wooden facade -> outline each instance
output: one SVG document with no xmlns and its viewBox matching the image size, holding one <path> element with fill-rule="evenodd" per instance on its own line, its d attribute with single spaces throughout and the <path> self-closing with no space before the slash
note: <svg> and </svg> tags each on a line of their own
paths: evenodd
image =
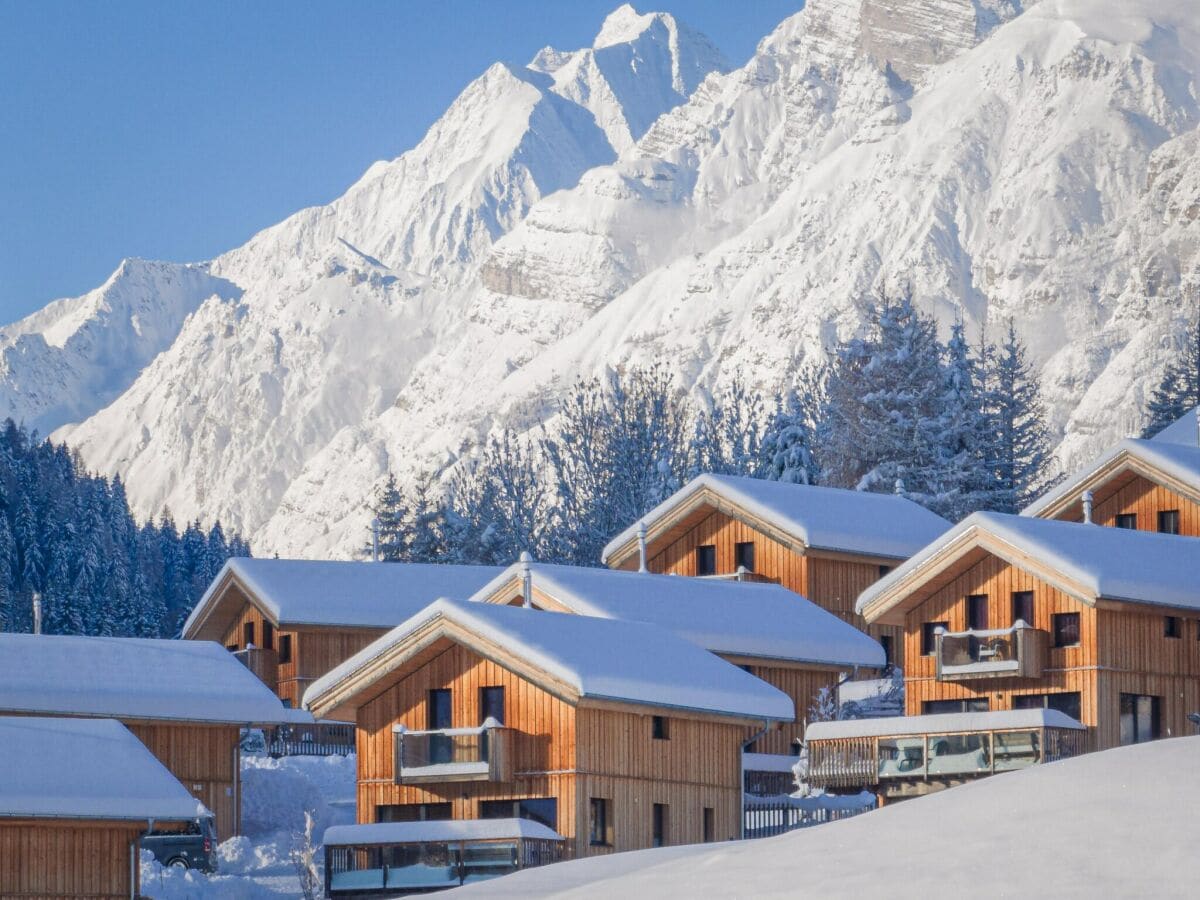
<svg viewBox="0 0 1200 900">
<path fill-rule="evenodd" d="M 0 819 L 0 897 L 51 900 L 70 898 L 89 900 L 126 900 L 140 893 L 137 851 L 140 836 L 148 827 L 147 821 L 40 819 Z"/>
<path fill-rule="evenodd" d="M 740 544 L 753 544 L 754 575 L 798 593 L 879 640 L 890 646 L 890 662 L 903 668 L 902 629 L 889 625 L 870 625 L 854 611 L 858 595 L 890 570 L 897 560 L 877 557 L 827 553 L 806 548 L 798 542 L 728 511 L 706 508 L 687 518 L 683 526 L 647 543 L 647 567 L 651 572 L 689 576 L 697 576 L 697 547 L 712 546 L 715 551 L 715 575 L 735 577 L 737 570 L 736 548 Z M 637 569 L 638 561 L 635 556 L 620 560 L 618 567 L 629 570 Z M 797 700 L 798 714 L 808 709 L 810 701 L 803 703 Z"/>
<path fill-rule="evenodd" d="M 324 626 L 304 626 L 281 629 L 279 623 L 271 619 L 235 583 L 227 589 L 235 594 L 240 608 L 235 620 L 225 631 L 221 642 L 245 663 L 288 705 L 299 709 L 305 691 L 311 683 L 365 647 L 388 630 L 383 628 L 355 628 Z M 257 649 L 248 651 L 248 644 Z"/>
<path fill-rule="evenodd" d="M 417 664 L 358 707 L 358 822 L 376 822 L 391 814 L 387 807 L 440 803 L 438 815 L 464 820 L 482 817 L 484 802 L 553 799 L 555 818 L 553 827 L 566 838 L 568 856 L 587 856 L 652 846 L 655 804 L 663 805 L 664 845 L 737 838 L 741 811 L 741 743 L 747 735 L 748 724 L 716 718 L 688 718 L 665 710 L 667 738 L 653 736 L 654 708 L 578 705 L 456 642 L 443 639 Z M 452 727 L 473 727 L 481 724 L 480 691 L 487 686 L 504 688 L 505 725 L 510 731 L 512 782 L 464 781 L 435 784 L 396 784 L 394 726 L 420 731 L 428 726 L 429 691 L 448 688 L 452 697 Z M 594 845 L 589 839 L 592 799 L 607 801 L 611 842 Z"/>
<path fill-rule="evenodd" d="M 1160 531 L 1160 514 L 1173 512 L 1177 514 L 1178 535 L 1200 537 L 1200 504 L 1189 496 L 1140 474 L 1122 471 L 1092 487 L 1094 496 L 1092 522 L 1104 526 L 1117 526 L 1119 516 L 1126 517 L 1123 521 L 1132 524 L 1137 530 Z M 1052 517 L 1065 521 L 1082 522 L 1082 507 L 1076 495 L 1072 503 L 1059 511 Z"/>
<path fill-rule="evenodd" d="M 1104 749 L 1120 745 L 1121 694 L 1156 697 L 1159 737 L 1193 733 L 1186 716 L 1200 709 L 1200 619 L 1145 605 L 1087 602 L 1008 560 L 978 550 L 966 554 L 938 578 L 930 591 L 921 591 L 919 602 L 904 604 L 906 715 L 921 715 L 941 701 L 963 701 L 996 710 L 1015 709 L 1023 697 L 1060 694 L 1079 694 L 1079 720 L 1088 727 L 1090 750 Z M 938 680 L 936 657 L 922 651 L 930 649 L 927 632 L 933 623 L 944 623 L 949 632 L 968 631 L 968 597 L 986 597 L 986 618 L 989 629 L 1008 628 L 1014 621 L 1014 593 L 1032 592 L 1033 627 L 1045 633 L 1047 647 L 1040 678 L 982 676 L 976 679 Z M 1079 641 L 1071 646 L 1054 646 L 1055 615 L 1078 615 Z M 1167 613 L 1172 613 L 1179 637 L 1168 636 Z"/>
</svg>

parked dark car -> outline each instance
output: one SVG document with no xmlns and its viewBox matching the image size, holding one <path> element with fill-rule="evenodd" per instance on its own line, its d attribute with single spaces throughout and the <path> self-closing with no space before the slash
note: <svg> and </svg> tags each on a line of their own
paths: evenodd
<svg viewBox="0 0 1200 900">
<path fill-rule="evenodd" d="M 210 817 L 203 817 L 184 824 L 181 830 L 179 822 L 164 823 L 144 834 L 141 840 L 142 848 L 151 851 L 157 861 L 166 866 L 174 866 L 208 872 L 215 872 L 217 868 L 216 846 L 217 842 L 214 820 Z"/>
</svg>

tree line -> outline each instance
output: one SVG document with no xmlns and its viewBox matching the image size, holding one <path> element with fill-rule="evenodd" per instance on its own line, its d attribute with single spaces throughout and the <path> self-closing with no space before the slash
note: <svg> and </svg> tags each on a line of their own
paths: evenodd
<svg viewBox="0 0 1200 900">
<path fill-rule="evenodd" d="M 67 446 L 40 439 L 8 419 L 0 427 L 0 631 L 30 632 L 33 626 L 32 605 L 34 593 L 40 595 L 44 633 L 155 637 L 177 636 L 183 621 L 228 557 L 250 554 L 248 545 L 237 535 L 226 536 L 219 522 L 206 531 L 196 521 L 186 525 L 181 533 L 167 512 L 159 521 L 139 525 L 130 511 L 123 482 L 88 473 Z"/>
<path fill-rule="evenodd" d="M 998 345 L 982 339 L 972 347 L 960 322 L 941 343 L 934 320 L 917 309 L 908 295 L 878 295 L 866 303 L 866 332 L 835 346 L 826 365 L 797 369 L 777 396 L 764 397 L 736 376 L 715 396 L 697 399 L 682 391 L 664 366 L 636 367 L 578 382 L 547 426 L 527 433 L 501 430 L 444 479 L 429 471 L 403 489 L 390 474 L 372 499 L 381 560 L 508 564 L 524 550 L 543 560 L 597 566 L 604 543 L 699 473 L 707 472 L 899 494 L 955 521 L 976 510 L 1017 511 L 1054 478 L 1050 441 L 1037 377 L 1011 322 Z"/>
</svg>

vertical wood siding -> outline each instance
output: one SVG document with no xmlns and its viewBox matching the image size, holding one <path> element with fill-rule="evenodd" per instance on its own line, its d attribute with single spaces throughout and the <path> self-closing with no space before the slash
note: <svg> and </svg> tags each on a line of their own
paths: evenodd
<svg viewBox="0 0 1200 900">
<path fill-rule="evenodd" d="M 839 677 L 835 670 L 794 668 L 753 664 L 749 664 L 750 673 L 782 691 L 792 698 L 796 708 L 796 722 L 783 723 L 755 741 L 753 752 L 792 755 L 796 741 L 803 738 L 805 720 L 821 688 L 835 686 Z"/>
<path fill-rule="evenodd" d="M 123 900 L 131 895 L 130 872 L 130 847 L 144 826 L 125 822 L 73 822 L 68 819 L 44 822 L 0 823 L 0 897 L 9 898 L 23 897 L 51 900 L 70 897 L 91 900 Z"/>
<path fill-rule="evenodd" d="M 1093 510 L 1093 521 L 1104 526 L 1114 526 L 1118 514 L 1136 514 L 1138 530 L 1157 531 L 1159 511 L 1179 510 L 1180 535 L 1195 537 L 1200 536 L 1200 505 L 1138 474 L 1110 494 L 1106 494 L 1106 487 L 1102 484 L 1093 490 L 1099 499 Z M 1078 497 L 1076 502 L 1057 518 L 1069 521 L 1082 521 L 1082 512 Z"/>
</svg>

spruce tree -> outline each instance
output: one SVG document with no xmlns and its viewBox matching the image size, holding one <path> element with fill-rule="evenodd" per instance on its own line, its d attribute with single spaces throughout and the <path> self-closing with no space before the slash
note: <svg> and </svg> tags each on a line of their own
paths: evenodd
<svg viewBox="0 0 1200 900">
<path fill-rule="evenodd" d="M 409 524 L 410 513 L 405 496 L 400 490 L 393 474 L 389 472 L 385 481 L 378 491 L 372 510 L 374 519 L 373 525 L 377 530 L 379 560 L 393 562 L 406 560 L 408 556 Z M 368 554 L 375 552 L 375 536 L 367 549 Z"/>
<path fill-rule="evenodd" d="M 1198 306 L 1192 323 L 1186 331 L 1176 357 L 1170 361 L 1158 385 L 1153 392 L 1147 406 L 1148 421 L 1142 432 L 1142 438 L 1150 438 L 1200 405 L 1200 306 Z"/>
<path fill-rule="evenodd" d="M 1017 335 L 1014 323 L 1010 319 L 1003 343 L 992 354 L 992 370 L 990 380 L 993 424 L 997 445 L 998 502 L 992 507 L 1000 511 L 1016 512 L 1030 502 L 1050 484 L 1053 476 L 1050 434 L 1046 424 L 1039 377 L 1027 361 L 1025 347 Z"/>
<path fill-rule="evenodd" d="M 784 397 L 776 397 L 773 412 L 762 440 L 760 477 L 770 480 L 800 484 L 815 484 L 820 476 L 814 451 L 815 437 L 815 423 L 811 405 L 806 405 L 795 388 Z"/>
</svg>

